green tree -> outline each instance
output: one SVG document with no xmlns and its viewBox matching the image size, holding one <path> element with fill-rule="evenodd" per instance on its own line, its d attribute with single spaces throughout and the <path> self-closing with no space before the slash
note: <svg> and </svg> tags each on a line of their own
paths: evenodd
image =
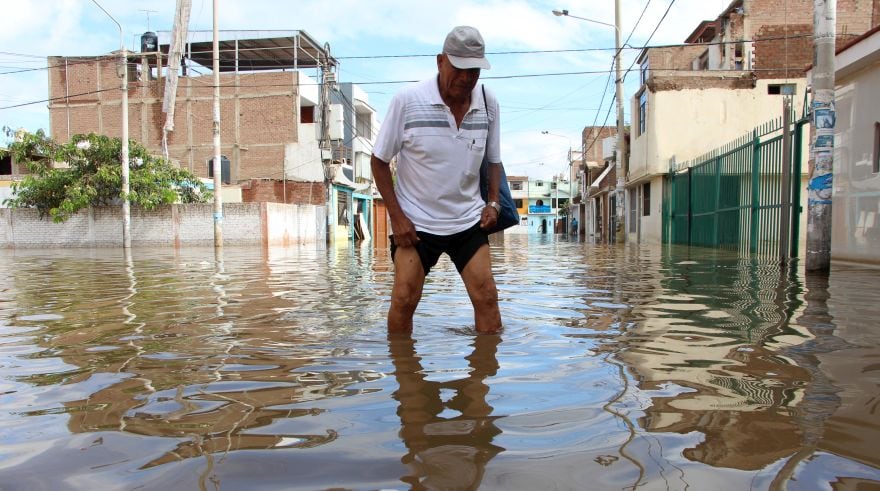
<svg viewBox="0 0 880 491">
<path fill-rule="evenodd" d="M 33 207 L 39 210 L 41 218 L 48 216 L 55 222 L 63 222 L 80 210 L 87 207 L 116 204 L 127 198 L 133 204 L 148 209 L 175 202 L 190 203 L 208 201 L 212 196 L 203 183 L 190 172 L 177 168 L 165 159 L 150 154 L 142 145 L 130 140 L 129 147 L 129 177 L 130 191 L 127 197 L 121 195 L 121 167 L 119 158 L 121 151 L 121 140 L 91 133 L 87 135 L 74 135 L 69 143 L 59 143 L 46 136 L 41 129 L 34 133 L 20 133 L 7 151 L 17 161 L 25 164 L 31 174 L 12 184 L 13 197 L 3 201 L 7 206 L 20 208 Z M 51 163 L 67 163 L 66 168 L 55 166 Z"/>
</svg>

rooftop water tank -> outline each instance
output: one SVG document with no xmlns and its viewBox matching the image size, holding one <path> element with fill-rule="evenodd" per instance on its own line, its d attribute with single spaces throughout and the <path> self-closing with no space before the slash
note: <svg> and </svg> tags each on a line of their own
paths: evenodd
<svg viewBox="0 0 880 491">
<path fill-rule="evenodd" d="M 148 31 L 141 35 L 141 52 L 158 52 L 158 37 L 156 33 L 151 31 Z"/>
</svg>

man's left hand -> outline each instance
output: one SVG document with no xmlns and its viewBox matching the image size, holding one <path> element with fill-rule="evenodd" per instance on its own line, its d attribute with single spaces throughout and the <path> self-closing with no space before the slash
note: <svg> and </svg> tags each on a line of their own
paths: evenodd
<svg viewBox="0 0 880 491">
<path fill-rule="evenodd" d="M 482 211 L 481 216 L 480 226 L 483 230 L 487 230 L 495 225 L 497 221 L 498 217 L 498 213 L 496 209 L 490 205 L 486 205 Z"/>
</svg>

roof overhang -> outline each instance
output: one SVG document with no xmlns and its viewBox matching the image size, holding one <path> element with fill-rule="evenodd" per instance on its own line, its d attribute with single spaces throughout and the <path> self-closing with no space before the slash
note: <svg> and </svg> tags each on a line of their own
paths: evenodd
<svg viewBox="0 0 880 491">
<path fill-rule="evenodd" d="M 337 60 L 328 54 L 329 45 L 322 46 L 304 31 L 256 31 L 241 30 L 237 31 L 220 31 L 219 50 L 219 64 L 221 72 L 314 68 L 322 66 L 326 63 L 330 66 L 337 66 Z M 184 56 L 196 63 L 209 69 L 213 68 L 213 31 L 189 31 Z M 171 31 L 158 31 L 160 52 L 168 54 L 171 36 Z"/>
</svg>

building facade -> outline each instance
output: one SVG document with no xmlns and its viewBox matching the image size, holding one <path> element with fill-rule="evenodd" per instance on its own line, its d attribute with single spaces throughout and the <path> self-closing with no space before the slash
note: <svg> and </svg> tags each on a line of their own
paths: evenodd
<svg viewBox="0 0 880 491">
<path fill-rule="evenodd" d="M 370 220 L 371 178 L 369 174 L 369 156 L 375 126 L 375 112 L 368 104 L 366 94 L 351 84 L 336 84 L 335 71 L 337 63 L 320 44 L 303 31 L 222 31 L 220 45 L 220 133 L 224 200 L 230 202 L 229 189 L 239 189 L 240 201 L 276 202 L 328 207 L 328 238 L 356 237 L 355 228 L 358 219 Z M 129 54 L 127 68 L 129 83 L 128 94 L 129 138 L 143 143 L 148 149 L 205 179 L 213 178 L 213 60 L 211 31 L 190 31 L 179 68 L 173 74 L 168 65 L 171 34 L 159 32 L 157 50 Z M 119 52 L 102 57 L 49 57 L 50 135 L 62 141 L 76 134 L 93 132 L 113 137 L 122 137 Z"/>
<path fill-rule="evenodd" d="M 831 253 L 832 259 L 880 264 L 880 100 L 877 96 L 880 85 L 880 27 L 875 27 L 854 43 L 837 52 L 835 63 L 836 71 L 835 103 L 837 112 L 834 138 Z"/>
<path fill-rule="evenodd" d="M 812 60 L 812 0 L 789 0 L 782 9 L 777 0 L 734 0 L 715 20 L 702 22 L 687 39 L 684 46 L 645 49 L 639 57 L 641 86 L 631 101 L 631 140 L 626 179 L 626 237 L 628 241 L 658 245 L 662 240 L 662 200 L 666 190 L 665 177 L 674 163 L 693 159 L 750 131 L 758 125 L 782 116 L 782 96 L 792 95 L 798 108 L 805 100 L 807 83 L 802 69 Z M 850 39 L 869 29 L 877 3 L 873 0 L 853 0 L 838 3 L 837 29 L 840 40 Z"/>
</svg>

